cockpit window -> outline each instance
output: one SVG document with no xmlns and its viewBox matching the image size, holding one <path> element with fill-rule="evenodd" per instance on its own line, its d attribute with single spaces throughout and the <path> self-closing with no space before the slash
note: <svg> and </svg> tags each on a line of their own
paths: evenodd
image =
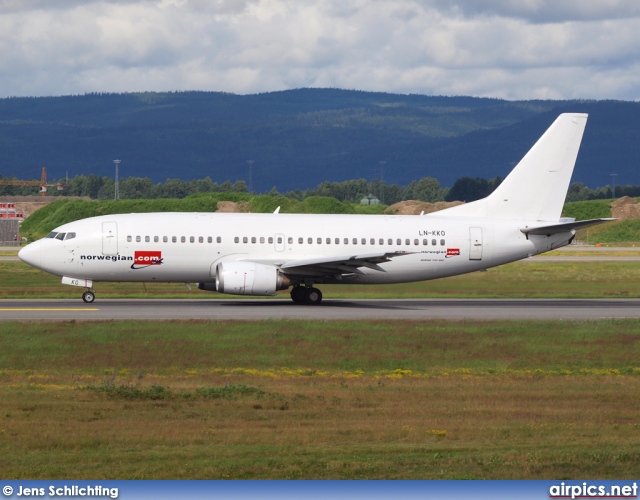
<svg viewBox="0 0 640 500">
<path fill-rule="evenodd" d="M 72 239 L 76 237 L 76 233 L 74 232 L 70 232 L 66 234 L 65 241 L 68 240 Z"/>
<path fill-rule="evenodd" d="M 64 240 L 64 238 L 66 234 L 67 233 L 58 233 L 55 237 L 55 238 L 60 240 Z"/>
<path fill-rule="evenodd" d="M 56 232 L 51 232 L 45 237 L 48 238 L 55 238 L 58 233 Z"/>
</svg>

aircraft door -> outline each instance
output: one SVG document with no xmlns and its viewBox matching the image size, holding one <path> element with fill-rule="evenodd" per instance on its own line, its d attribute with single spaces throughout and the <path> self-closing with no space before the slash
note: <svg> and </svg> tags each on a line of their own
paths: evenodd
<svg viewBox="0 0 640 500">
<path fill-rule="evenodd" d="M 483 239 L 482 228 L 478 227 L 470 227 L 469 230 L 470 252 L 469 257 L 470 260 L 482 260 L 483 248 Z"/>
<path fill-rule="evenodd" d="M 281 252 L 285 250 L 285 238 L 284 234 L 276 234 L 274 239 L 275 249 L 276 251 Z"/>
<path fill-rule="evenodd" d="M 102 243 L 102 251 L 103 255 L 118 255 L 118 243 L 117 222 L 103 222 L 102 227 L 103 232 Z"/>
</svg>

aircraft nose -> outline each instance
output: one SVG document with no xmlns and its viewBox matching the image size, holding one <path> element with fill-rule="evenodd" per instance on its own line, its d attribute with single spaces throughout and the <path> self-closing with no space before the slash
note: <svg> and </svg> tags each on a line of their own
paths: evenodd
<svg viewBox="0 0 640 500">
<path fill-rule="evenodd" d="M 19 251 L 18 256 L 22 261 L 28 264 L 37 268 L 41 267 L 41 246 L 35 243 L 31 243 L 24 247 Z"/>
</svg>

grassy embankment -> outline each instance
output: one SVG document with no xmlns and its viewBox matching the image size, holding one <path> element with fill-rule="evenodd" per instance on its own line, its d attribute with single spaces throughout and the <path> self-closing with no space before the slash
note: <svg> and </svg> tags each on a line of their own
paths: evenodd
<svg viewBox="0 0 640 500">
<path fill-rule="evenodd" d="M 270 213 L 280 207 L 280 213 L 314 213 L 319 214 L 328 213 L 337 214 L 344 213 L 381 214 L 386 207 L 381 205 L 375 206 L 366 206 L 341 202 L 334 198 L 326 197 L 310 197 L 301 202 L 287 197 L 263 195 L 252 196 L 245 193 L 205 193 L 207 194 L 192 195 L 183 199 L 157 199 L 147 200 L 137 199 L 90 201 L 84 200 L 58 200 L 38 210 L 23 222 L 20 233 L 31 241 L 42 237 L 56 227 L 65 223 L 94 216 L 127 213 L 168 212 L 216 212 L 218 201 L 230 201 L 243 204 L 248 212 L 259 213 Z"/>
<path fill-rule="evenodd" d="M 21 234 L 31 241 L 44 236 L 54 228 L 67 222 L 93 216 L 123 213 L 167 211 L 190 212 L 216 212 L 218 201 L 229 201 L 246 203 L 246 210 L 255 213 L 272 213 L 279 205 L 281 213 L 331 213 L 335 214 L 346 213 L 381 214 L 387 207 L 382 205 L 366 206 L 341 202 L 333 198 L 323 197 L 311 197 L 302 202 L 282 196 L 259 195 L 251 196 L 245 193 L 210 193 L 206 194 L 193 195 L 183 199 L 125 200 L 88 201 L 84 200 L 60 200 L 40 209 L 26 219 L 21 228 Z M 589 243 L 618 244 L 640 243 L 640 220 L 623 220 L 591 228 L 578 232 L 578 239 Z M 580 220 L 595 218 L 611 217 L 610 200 L 594 200 L 592 201 L 566 203 L 562 215 Z"/>
<path fill-rule="evenodd" d="M 640 346 L 640 322 L 633 320 L 593 322 L 328 322 L 268 321 L 256 323 L 228 322 L 7 323 L 0 338 L 0 465 L 4 478 L 303 478 L 636 478 L 640 451 L 640 366 L 636 355 Z"/>
</svg>

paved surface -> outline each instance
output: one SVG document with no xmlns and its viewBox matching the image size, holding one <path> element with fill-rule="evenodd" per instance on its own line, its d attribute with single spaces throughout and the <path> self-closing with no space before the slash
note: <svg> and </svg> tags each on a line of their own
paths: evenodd
<svg viewBox="0 0 640 500">
<path fill-rule="evenodd" d="M 313 320 L 406 319 L 428 322 L 434 319 L 472 320 L 513 319 L 571 319 L 594 320 L 612 318 L 640 318 L 640 299 L 460 299 L 326 300 L 319 306 L 296 305 L 287 300 L 236 300 L 232 299 L 218 300 L 118 300 L 98 299 L 92 304 L 85 304 L 79 300 L 0 300 L 0 321 L 17 320 L 122 320 L 130 319 L 157 320 L 179 320 L 198 319 L 221 320 L 302 319 Z"/>
</svg>

